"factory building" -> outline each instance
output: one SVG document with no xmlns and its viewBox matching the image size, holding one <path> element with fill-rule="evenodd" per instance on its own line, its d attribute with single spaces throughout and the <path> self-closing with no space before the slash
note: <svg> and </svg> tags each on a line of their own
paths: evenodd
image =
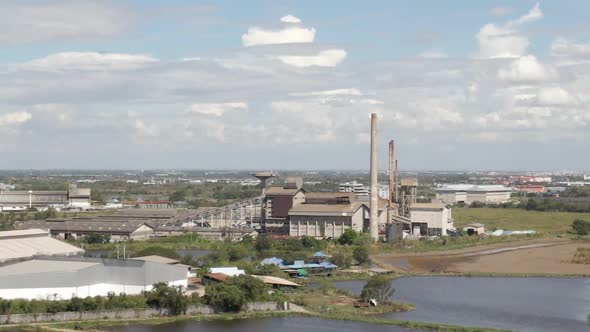
<svg viewBox="0 0 590 332">
<path fill-rule="evenodd" d="M 51 256 L 69 256 L 82 255 L 84 250 L 50 237 L 48 232 L 40 229 L 27 229 L 29 230 L 6 231 L 0 232 L 0 264 L 13 261 L 28 259 L 38 255 Z"/>
<path fill-rule="evenodd" d="M 0 211 L 23 211 L 30 207 L 41 208 L 45 207 L 66 208 L 80 208 L 85 209 L 91 207 L 91 190 L 88 188 L 79 188 L 73 183 L 67 191 L 8 191 L 0 190 Z"/>
<path fill-rule="evenodd" d="M 487 204 L 496 204 L 508 202 L 511 197 L 512 189 L 501 185 L 484 185 L 462 184 L 445 184 L 436 189 L 436 199 L 441 201 L 446 204 L 460 204 L 458 203 L 470 204 L 473 202 L 479 202 Z"/>
<path fill-rule="evenodd" d="M 318 238 L 339 238 L 346 229 L 352 229 L 359 232 L 363 231 L 365 216 L 368 208 L 364 203 L 358 202 L 344 204 L 301 204 L 290 209 L 289 214 L 289 235 L 294 236 L 310 236 Z"/>
<path fill-rule="evenodd" d="M 24 222 L 21 228 L 25 229 L 29 229 L 33 228 L 47 230 L 54 237 L 62 239 L 79 238 L 91 233 L 96 233 L 109 235 L 111 242 L 115 242 L 129 240 L 144 240 L 153 237 L 155 232 L 154 227 L 142 220 L 121 220 L 113 221 L 105 218 L 104 220 L 64 219 L 49 219 L 45 221 L 32 221 Z"/>
<path fill-rule="evenodd" d="M 348 193 L 353 193 L 359 196 L 367 196 L 369 195 L 369 191 L 367 187 L 366 187 L 361 183 L 356 182 L 358 181 L 353 181 L 351 182 L 340 183 L 339 186 L 339 192 Z"/>
<path fill-rule="evenodd" d="M 412 231 L 413 235 L 428 236 L 445 236 L 449 230 L 454 230 L 453 221 L 450 207 L 446 204 L 439 202 L 434 202 L 430 203 L 415 203 L 410 206 L 410 216 Z"/>
<path fill-rule="evenodd" d="M 150 291 L 155 283 L 164 282 L 171 286 L 187 287 L 187 271 L 185 265 L 171 265 L 139 260 L 121 260 L 72 257 L 51 257 L 39 256 L 30 260 L 0 267 L 0 298 L 7 299 L 48 299 L 57 300 L 70 299 L 74 297 L 84 298 L 90 296 L 106 296 L 109 292 L 120 293 L 131 295 L 140 294 L 145 291 Z"/>
</svg>

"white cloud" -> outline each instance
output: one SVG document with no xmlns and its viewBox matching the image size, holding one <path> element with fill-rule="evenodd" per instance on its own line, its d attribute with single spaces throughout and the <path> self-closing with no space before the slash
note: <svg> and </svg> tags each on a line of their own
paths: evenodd
<svg viewBox="0 0 590 332">
<path fill-rule="evenodd" d="M 516 29 L 521 25 L 541 19 L 543 15 L 538 3 L 527 13 L 514 21 L 510 21 L 503 25 L 498 25 L 491 23 L 484 25 L 480 30 L 476 36 L 479 44 L 479 49 L 480 57 L 487 58 L 512 58 L 521 56 L 525 54 L 529 44 L 529 39 Z"/>
<path fill-rule="evenodd" d="M 281 17 L 280 21 L 286 23 L 301 23 L 301 19 L 290 14 L 287 15 L 282 17 Z"/>
<path fill-rule="evenodd" d="M 508 7 L 495 7 L 491 9 L 490 8 L 489 15 L 497 17 L 500 17 L 510 15 L 512 12 L 512 8 Z"/>
<path fill-rule="evenodd" d="M 194 104 L 190 106 L 189 112 L 195 114 L 209 115 L 217 117 L 223 116 L 226 112 L 230 111 L 234 111 L 247 110 L 249 105 L 243 102 L 231 102 L 229 103 L 210 103 Z"/>
<path fill-rule="evenodd" d="M 573 57 L 590 58 L 590 43 L 579 43 L 562 38 L 558 38 L 552 43 L 551 47 L 552 55 L 562 57 Z"/>
<path fill-rule="evenodd" d="M 526 14 L 518 18 L 517 20 L 509 22 L 509 25 L 521 25 L 527 23 L 533 22 L 543 18 L 544 15 L 540 8 L 540 4 L 537 2 L 530 11 Z"/>
<path fill-rule="evenodd" d="M 315 28 L 309 28 L 294 26 L 278 30 L 267 30 L 257 27 L 250 27 L 246 33 L 241 38 L 244 46 L 250 46 L 263 45 L 276 44 L 299 43 L 310 43 L 314 41 L 316 32 Z"/>
<path fill-rule="evenodd" d="M 105 70 L 123 70 L 136 69 L 158 61 L 158 59 L 145 55 L 110 53 L 86 52 L 63 52 L 46 56 L 46 57 L 34 60 L 21 65 L 21 68 L 29 70 L 55 71 L 70 70 L 82 70 L 86 71 Z"/>
<path fill-rule="evenodd" d="M 544 105 L 568 105 L 572 103 L 575 103 L 575 99 L 571 96 L 569 92 L 560 87 L 551 87 L 549 88 L 541 88 L 538 93 L 537 98 L 538 103 Z"/>
<path fill-rule="evenodd" d="M 20 111 L 22 112 L 16 112 L 4 114 L 5 115 L 0 115 L 0 126 L 10 125 L 21 124 L 19 123 L 24 123 L 32 119 L 32 114 L 29 112 Z"/>
<path fill-rule="evenodd" d="M 339 89 L 327 90 L 307 92 L 299 92 L 291 93 L 288 95 L 295 96 L 333 96 L 337 95 L 354 96 L 362 96 L 363 94 L 356 88 L 346 88 L 342 89 Z"/>
<path fill-rule="evenodd" d="M 101 2 L 81 0 L 60 0 L 51 2 L 11 1 L 1 1 L 0 6 L 0 21 L 2 25 L 0 32 L 0 44 L 16 44 L 70 38 L 81 39 L 111 36 L 124 30 L 129 22 L 133 21 L 135 17 L 133 12 L 121 6 L 114 6 L 114 2 Z"/>
<path fill-rule="evenodd" d="M 329 67 L 333 67 L 339 64 L 345 59 L 347 54 L 346 51 L 339 49 L 330 49 L 328 50 L 320 51 L 317 55 L 285 55 L 277 56 L 278 59 L 284 63 L 292 66 L 304 68 L 314 66 Z"/>
<path fill-rule="evenodd" d="M 500 80 L 520 82 L 533 81 L 542 81 L 550 79 L 554 76 L 554 72 L 552 69 L 538 61 L 536 57 L 532 55 L 527 55 L 514 60 L 506 67 L 499 70 L 497 76 Z"/>
</svg>

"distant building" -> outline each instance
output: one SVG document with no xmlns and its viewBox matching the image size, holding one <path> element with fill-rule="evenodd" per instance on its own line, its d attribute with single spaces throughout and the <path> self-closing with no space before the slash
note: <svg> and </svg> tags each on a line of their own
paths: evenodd
<svg viewBox="0 0 590 332">
<path fill-rule="evenodd" d="M 31 207 L 40 208 L 38 207 L 75 208 L 89 208 L 91 205 L 91 190 L 88 188 L 77 188 L 76 184 L 71 184 L 68 191 L 38 191 L 34 190 L 28 191 L 4 191 L 0 190 L 0 207 L 3 210 L 10 210 L 14 211 L 25 210 Z"/>
<path fill-rule="evenodd" d="M 360 196 L 367 196 L 369 195 L 369 191 L 367 187 L 366 187 L 361 183 L 356 182 L 358 181 L 351 181 L 353 182 L 349 182 L 341 183 L 339 185 L 339 192 L 353 193 Z"/>
<path fill-rule="evenodd" d="M 410 206 L 410 216 L 412 231 L 414 235 L 429 236 L 445 236 L 449 230 L 454 230 L 453 221 L 450 208 L 447 204 L 434 202 L 432 203 L 415 203 Z"/>
<path fill-rule="evenodd" d="M 512 189 L 501 185 L 484 185 L 462 184 L 446 184 L 436 188 L 436 199 L 441 201 L 446 204 L 455 204 L 459 203 L 470 204 L 473 202 L 479 202 L 487 204 L 497 204 L 510 201 Z"/>
<path fill-rule="evenodd" d="M 523 185 L 516 185 L 515 190 L 519 192 L 523 192 L 527 194 L 536 194 L 543 193 L 547 192 L 547 188 L 541 185 L 538 185 L 527 184 Z"/>
<path fill-rule="evenodd" d="M 485 231 L 484 224 L 478 223 L 474 223 L 463 226 L 462 230 L 468 235 L 480 235 L 485 233 Z"/>
<path fill-rule="evenodd" d="M 552 182 L 552 178 L 548 176 L 528 176 L 518 175 L 516 176 L 510 176 L 510 182 L 513 183 L 550 183 Z"/>
<path fill-rule="evenodd" d="M 174 203 L 170 201 L 169 201 L 147 200 L 149 201 L 123 201 L 122 203 L 123 207 L 133 207 L 143 209 L 167 209 L 172 208 L 174 207 Z"/>
<path fill-rule="evenodd" d="M 130 295 L 135 295 L 152 289 L 155 283 L 164 282 L 171 286 L 187 287 L 187 271 L 185 265 L 171 265 L 139 260 L 123 260 L 70 257 L 35 257 L 30 260 L 0 267 L 0 298 L 7 299 L 51 299 L 58 300 L 99 296 L 105 296 L 112 291 L 116 294 L 123 293 Z"/>
<path fill-rule="evenodd" d="M 16 188 L 15 185 L 11 185 L 3 183 L 0 183 L 0 189 L 1 191 L 5 191 L 14 190 Z"/>
<path fill-rule="evenodd" d="M 104 218 L 104 220 L 53 219 L 42 221 L 30 221 L 24 222 L 21 228 L 26 229 L 30 229 L 34 228 L 39 229 L 48 230 L 51 235 L 61 239 L 78 238 L 93 233 L 105 234 L 111 236 L 111 242 L 117 242 L 131 239 L 138 240 L 144 240 L 153 237 L 155 233 L 154 227 L 141 220 L 119 220 L 115 221 Z"/>
</svg>

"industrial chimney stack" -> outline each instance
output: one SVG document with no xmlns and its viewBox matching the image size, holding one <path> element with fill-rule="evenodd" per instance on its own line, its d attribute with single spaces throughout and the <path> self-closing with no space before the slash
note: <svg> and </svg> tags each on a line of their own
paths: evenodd
<svg viewBox="0 0 590 332">
<path fill-rule="evenodd" d="M 378 208 L 379 210 L 378 201 L 378 182 L 377 159 L 377 115 L 374 113 L 371 114 L 371 137 L 370 142 L 371 146 L 370 159 L 370 212 L 369 227 L 370 235 L 374 241 L 378 241 Z"/>
</svg>

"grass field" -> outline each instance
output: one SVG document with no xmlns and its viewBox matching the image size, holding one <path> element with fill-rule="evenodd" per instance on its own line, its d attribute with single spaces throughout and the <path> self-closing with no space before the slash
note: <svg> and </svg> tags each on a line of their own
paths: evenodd
<svg viewBox="0 0 590 332">
<path fill-rule="evenodd" d="M 571 231 L 571 225 L 574 220 L 579 219 L 590 221 L 590 213 L 553 212 L 535 211 L 529 211 L 521 209 L 487 208 L 453 208 L 452 213 L 454 219 L 455 227 L 462 227 L 463 225 L 476 222 L 485 224 L 486 231 L 495 229 L 512 230 L 534 230 L 540 233 L 556 235 L 561 234 L 565 234 Z"/>
</svg>

